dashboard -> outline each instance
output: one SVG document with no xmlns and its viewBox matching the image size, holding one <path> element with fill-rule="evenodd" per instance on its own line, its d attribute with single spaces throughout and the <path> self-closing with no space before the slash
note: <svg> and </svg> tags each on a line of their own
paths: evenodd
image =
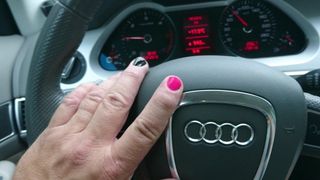
<svg viewBox="0 0 320 180">
<path fill-rule="evenodd" d="M 78 49 L 78 58 L 82 62 L 74 63 L 76 67 L 71 73 L 67 71 L 66 75 L 73 73 L 72 80 L 62 81 L 61 88 L 66 91 L 74 88 L 82 83 L 103 80 L 107 79 L 125 67 L 127 62 L 132 60 L 136 56 L 143 56 L 147 58 L 152 66 L 181 57 L 197 55 L 217 55 L 232 56 L 236 59 L 250 61 L 255 61 L 271 67 L 293 77 L 303 75 L 314 69 L 320 68 L 320 22 L 318 9 L 320 1 L 316 0 L 311 0 L 307 3 L 299 0 L 188 0 L 122 0 L 109 7 L 108 0 L 103 4 L 94 20 L 90 25 L 81 44 Z M 7 69 L 13 69 L 12 78 L 12 97 L 25 97 L 28 73 L 33 51 L 38 34 L 45 20 L 44 16 L 39 9 L 44 0 L 30 1 L 24 0 L 20 3 L 15 1 L 8 1 L 9 6 L 14 9 L 13 14 L 23 38 L 22 46 L 14 61 L 15 67 L 2 66 L 5 73 Z M 156 22 L 164 18 L 162 28 L 149 29 L 144 27 L 140 34 L 129 29 L 127 24 L 129 20 L 140 21 L 145 17 L 140 13 L 147 12 L 149 22 Z M 189 23 L 200 23 L 209 25 L 201 29 L 189 28 L 191 35 L 187 35 L 188 28 L 184 28 Z M 204 33 L 207 38 L 199 38 L 193 39 L 195 44 L 187 48 L 187 39 L 193 38 L 198 33 Z M 152 33 L 164 30 L 168 35 L 161 34 L 162 39 Z M 144 39 L 147 34 L 152 35 L 152 41 L 146 45 L 144 41 L 149 41 Z M 255 30 L 246 34 L 242 27 L 248 25 L 245 30 Z M 141 37 L 135 40 L 123 37 Z M 269 25 L 268 20 L 274 22 Z M 5 48 L 7 43 L 3 40 Z M 223 56 L 218 57 L 223 61 Z M 259 12 L 254 12 L 259 8 Z"/>
<path fill-rule="evenodd" d="M 138 56 L 144 56 L 152 67 L 164 62 L 187 56 L 202 55 L 212 55 L 212 59 L 216 54 L 223 61 L 223 56 L 231 56 L 239 60 L 254 61 L 261 63 L 283 72 L 293 77 L 298 77 L 320 66 L 320 47 L 319 34 L 320 30 L 319 19 L 313 17 L 314 8 L 310 3 L 306 7 L 301 1 L 265 0 L 231 0 L 209 1 L 205 0 L 197 1 L 192 0 L 184 1 L 137 0 L 125 2 L 121 1 L 120 5 L 111 7 L 107 6 L 102 6 L 98 16 L 89 28 L 78 50 L 81 56 L 83 69 L 74 79 L 67 81 L 62 81 L 61 88 L 67 91 L 85 82 L 100 81 L 108 78 L 125 68 L 131 60 Z"/>
<path fill-rule="evenodd" d="M 107 39 L 102 48 L 99 57 L 99 63 L 102 68 L 108 71 L 113 71 L 122 70 L 129 64 L 131 60 L 139 56 L 145 57 L 151 66 L 155 66 L 163 62 L 178 58 L 195 55 L 214 55 L 237 56 L 247 58 L 254 58 L 271 57 L 297 54 L 303 51 L 307 45 L 308 41 L 304 33 L 295 22 L 284 13 L 271 3 L 267 1 L 246 0 L 234 1 L 229 5 L 219 5 L 211 7 L 185 10 L 175 10 L 166 12 L 153 8 L 145 8 L 138 9 L 132 12 L 123 20 L 120 23 Z"/>
</svg>

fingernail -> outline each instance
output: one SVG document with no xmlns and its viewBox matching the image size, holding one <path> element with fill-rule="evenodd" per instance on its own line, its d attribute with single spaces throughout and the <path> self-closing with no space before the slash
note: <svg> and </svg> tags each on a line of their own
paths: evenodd
<svg viewBox="0 0 320 180">
<path fill-rule="evenodd" d="M 170 90 L 175 91 L 179 90 L 181 88 L 182 84 L 182 83 L 181 79 L 176 76 L 172 76 L 168 78 L 167 82 L 167 86 Z"/>
<path fill-rule="evenodd" d="M 147 64 L 147 61 L 142 57 L 138 57 L 133 60 L 133 65 L 139 67 L 141 67 Z"/>
</svg>

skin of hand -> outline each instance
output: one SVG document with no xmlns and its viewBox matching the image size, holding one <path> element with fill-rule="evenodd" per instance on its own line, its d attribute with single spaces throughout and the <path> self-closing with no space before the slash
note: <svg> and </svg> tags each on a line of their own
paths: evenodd
<svg viewBox="0 0 320 180">
<path fill-rule="evenodd" d="M 147 63 L 141 63 L 132 62 L 127 69 L 103 82 L 99 85 L 93 84 L 85 84 L 81 85 L 72 92 L 66 96 L 61 104 L 57 109 L 48 126 L 22 157 L 18 164 L 14 177 L 15 180 L 26 179 L 38 180 L 51 179 L 106 179 L 115 180 L 130 179 L 139 164 L 163 132 L 169 120 L 176 108 L 181 98 L 183 89 L 182 81 L 177 76 L 170 76 L 163 80 L 144 109 L 119 139 L 116 138 L 127 118 L 128 114 L 141 83 L 149 69 Z"/>
</svg>

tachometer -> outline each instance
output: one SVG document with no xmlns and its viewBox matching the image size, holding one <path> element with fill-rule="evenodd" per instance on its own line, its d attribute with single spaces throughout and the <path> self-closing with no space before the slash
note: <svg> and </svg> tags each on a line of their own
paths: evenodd
<svg viewBox="0 0 320 180">
<path fill-rule="evenodd" d="M 274 41 L 277 28 L 277 23 L 272 11 L 269 9 L 268 5 L 264 1 L 248 0 L 240 0 L 242 1 L 237 1 L 226 8 L 222 16 L 220 27 L 220 33 L 224 45 L 234 53 L 241 56 L 251 58 L 264 56 L 270 46 L 270 44 Z"/>
<path fill-rule="evenodd" d="M 102 67 L 107 70 L 122 70 L 129 64 L 131 60 L 139 56 L 144 57 L 148 61 L 150 66 L 154 66 L 163 62 L 169 57 L 172 51 L 174 43 L 174 27 L 170 19 L 164 14 L 158 11 L 150 9 L 142 9 L 133 13 L 119 25 L 115 32 L 103 47 L 99 62 Z"/>
</svg>

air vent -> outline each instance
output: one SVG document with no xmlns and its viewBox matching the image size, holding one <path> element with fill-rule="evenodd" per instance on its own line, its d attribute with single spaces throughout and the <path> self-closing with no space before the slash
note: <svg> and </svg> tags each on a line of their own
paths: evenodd
<svg viewBox="0 0 320 180">
<path fill-rule="evenodd" d="M 25 118 L 26 120 L 25 111 L 25 98 L 17 98 L 19 99 L 15 99 L 15 106 L 14 104 L 15 112 L 16 122 L 21 138 L 25 138 L 26 136 L 27 131 L 26 130 L 26 123 Z"/>
<path fill-rule="evenodd" d="M 15 134 L 14 132 L 12 118 L 12 113 L 11 108 L 12 110 L 12 106 L 11 102 L 6 102 L 8 103 L 1 104 L 0 107 L 0 140 L 0 144 L 10 138 Z M 1 158 L 1 154 L 0 156 Z"/>
<path fill-rule="evenodd" d="M 26 123 L 25 118 L 26 120 L 25 109 L 25 101 L 21 101 L 20 105 L 21 117 L 20 121 L 21 120 L 20 122 L 22 123 L 20 124 L 21 126 L 21 130 L 25 131 L 26 129 Z"/>
</svg>

